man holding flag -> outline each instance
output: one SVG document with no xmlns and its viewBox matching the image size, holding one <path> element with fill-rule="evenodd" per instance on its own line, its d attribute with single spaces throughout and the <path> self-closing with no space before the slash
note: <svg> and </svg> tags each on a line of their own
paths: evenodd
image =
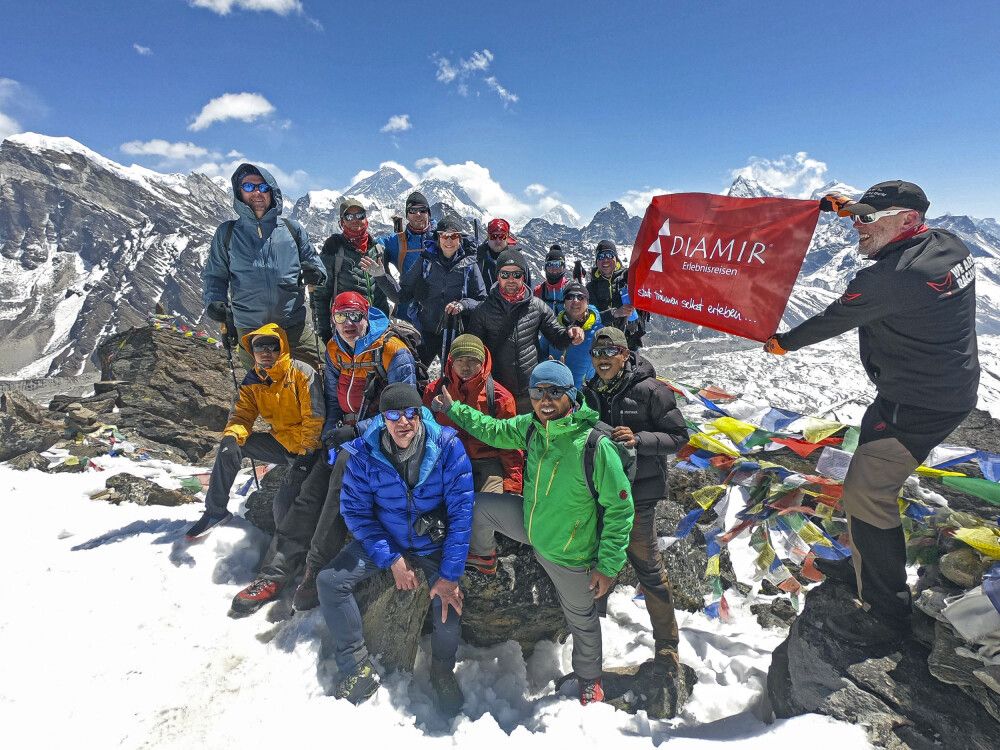
<svg viewBox="0 0 1000 750">
<path fill-rule="evenodd" d="M 857 274 L 841 297 L 826 309 L 787 332 L 770 336 L 763 348 L 771 354 L 781 355 L 858 328 L 861 361 L 878 394 L 863 417 L 859 442 L 844 482 L 843 505 L 848 520 L 853 556 L 854 577 L 864 609 L 830 618 L 830 631 L 851 642 L 868 645 L 891 643 L 904 638 L 909 630 L 911 595 L 906 580 L 906 548 L 897 502 L 904 481 L 975 407 L 980 373 L 975 326 L 975 266 L 968 248 L 952 232 L 930 228 L 923 222 L 929 202 L 920 186 L 898 180 L 875 184 L 855 203 L 840 195 L 827 195 L 819 208 L 850 218 L 859 234 L 859 253 L 875 262 Z M 828 562 L 821 569 L 840 576 Z"/>
</svg>

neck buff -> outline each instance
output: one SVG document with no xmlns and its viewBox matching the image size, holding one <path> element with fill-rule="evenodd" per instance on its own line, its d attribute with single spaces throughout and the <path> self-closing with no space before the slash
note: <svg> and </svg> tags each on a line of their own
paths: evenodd
<svg viewBox="0 0 1000 750">
<path fill-rule="evenodd" d="M 344 235 L 359 252 L 364 253 L 367 249 L 369 236 L 368 231 L 368 222 L 366 218 L 358 230 L 350 230 L 346 227 L 342 227 Z"/>
<path fill-rule="evenodd" d="M 519 302 L 525 299 L 527 290 L 527 286 L 522 283 L 520 289 L 516 294 L 510 295 L 503 291 L 503 287 L 499 287 L 499 292 L 502 298 L 509 303 L 514 303 Z"/>
</svg>

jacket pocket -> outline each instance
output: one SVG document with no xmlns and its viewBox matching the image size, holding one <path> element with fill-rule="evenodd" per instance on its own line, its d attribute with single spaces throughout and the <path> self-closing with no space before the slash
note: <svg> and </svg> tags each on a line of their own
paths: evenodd
<svg viewBox="0 0 1000 750">
<path fill-rule="evenodd" d="M 562 550 L 562 552 L 567 552 L 570 546 L 574 540 L 580 526 L 582 522 L 578 520 L 575 523 L 573 527 L 570 535 L 567 541 Z"/>
</svg>

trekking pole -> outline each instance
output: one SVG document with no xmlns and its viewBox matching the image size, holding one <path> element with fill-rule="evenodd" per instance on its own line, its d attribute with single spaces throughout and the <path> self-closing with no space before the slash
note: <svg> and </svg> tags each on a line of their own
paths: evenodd
<svg viewBox="0 0 1000 750">
<path fill-rule="evenodd" d="M 230 322 L 231 311 L 227 316 L 227 321 L 220 324 L 220 327 L 223 338 L 224 347 L 226 351 L 232 378 L 236 392 L 237 398 L 239 398 L 239 386 L 235 371 L 235 366 L 233 356 L 231 335 L 237 331 L 235 324 Z M 260 485 L 257 476 L 257 467 L 254 459 L 250 457 L 255 486 L 259 491 Z"/>
<path fill-rule="evenodd" d="M 321 383 L 323 383 L 324 373 L 324 361 L 320 346 L 319 317 L 316 307 L 315 300 L 312 292 L 309 293 L 310 303 L 310 307 L 312 315 L 314 345 L 316 350 L 317 360 L 317 370 Z"/>
<path fill-rule="evenodd" d="M 478 219 L 474 219 L 473 222 L 474 233 L 475 243 L 478 248 L 480 242 L 479 238 L 480 234 L 480 225 Z"/>
</svg>

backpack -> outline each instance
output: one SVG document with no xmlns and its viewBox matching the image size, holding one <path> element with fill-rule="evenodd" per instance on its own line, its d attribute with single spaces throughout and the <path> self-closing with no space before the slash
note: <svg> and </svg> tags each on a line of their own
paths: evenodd
<svg viewBox="0 0 1000 750">
<path fill-rule="evenodd" d="M 596 450 L 601 437 L 607 437 L 617 451 L 627 478 L 631 485 L 635 477 L 637 466 L 637 455 L 635 447 L 627 447 L 611 439 L 612 426 L 599 420 L 588 434 L 582 457 L 583 473 L 589 490 L 596 502 L 599 494 L 593 482 Z M 526 434 L 526 461 L 527 459 L 527 448 L 536 429 L 536 423 L 533 419 L 528 428 Z M 599 504 L 598 509 L 599 516 L 603 511 Z"/>
<path fill-rule="evenodd" d="M 383 352 L 385 340 L 393 336 L 401 340 L 414 359 L 416 372 L 416 386 L 419 392 L 423 393 L 430 380 L 427 368 L 420 359 L 419 348 L 422 342 L 422 337 L 419 331 L 409 322 L 398 319 L 392 319 L 389 324 L 386 332 L 383 336 L 383 344 L 373 358 L 377 374 L 383 383 L 387 383 L 387 372 L 383 363 Z"/>
</svg>

